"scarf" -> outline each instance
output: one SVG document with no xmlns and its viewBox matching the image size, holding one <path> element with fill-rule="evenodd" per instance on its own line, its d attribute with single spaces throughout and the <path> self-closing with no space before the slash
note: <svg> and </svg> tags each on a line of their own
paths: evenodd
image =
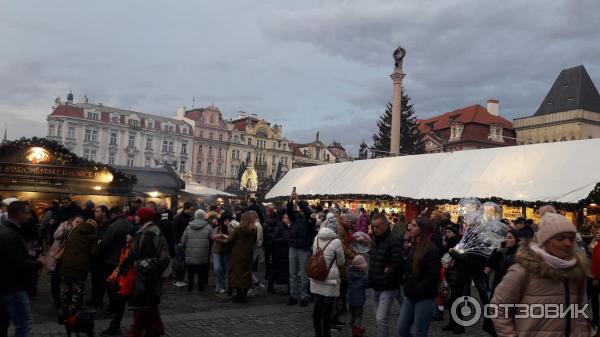
<svg viewBox="0 0 600 337">
<path fill-rule="evenodd" d="M 575 266 L 577 262 L 577 258 L 573 258 L 570 260 L 564 260 L 554 256 L 550 254 L 545 250 L 539 247 L 537 243 L 531 242 L 529 246 L 533 251 L 542 257 L 544 261 L 553 268 L 562 270 L 571 268 Z"/>
</svg>

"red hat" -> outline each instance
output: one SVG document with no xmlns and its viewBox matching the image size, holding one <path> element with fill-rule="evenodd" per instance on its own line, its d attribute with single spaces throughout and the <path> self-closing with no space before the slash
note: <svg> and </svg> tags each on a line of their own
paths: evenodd
<svg viewBox="0 0 600 337">
<path fill-rule="evenodd" d="M 141 224 L 144 224 L 154 219 L 155 212 L 153 209 L 145 207 L 146 208 L 140 208 L 136 211 L 136 215 L 140 218 L 141 222 Z"/>
</svg>

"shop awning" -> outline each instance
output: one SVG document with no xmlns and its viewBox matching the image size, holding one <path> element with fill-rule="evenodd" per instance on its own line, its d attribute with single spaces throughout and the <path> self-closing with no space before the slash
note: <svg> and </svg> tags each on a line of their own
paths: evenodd
<svg viewBox="0 0 600 337">
<path fill-rule="evenodd" d="M 179 189 L 184 188 L 185 184 L 177 175 L 175 172 L 166 168 L 147 168 L 123 166 L 113 166 L 117 169 L 126 173 L 137 177 L 137 182 L 133 187 L 133 191 L 138 193 L 147 194 L 155 192 L 162 194 L 176 195 Z"/>
<path fill-rule="evenodd" d="M 426 199 L 451 200 L 456 198 L 475 197 L 485 199 L 498 198 L 510 201 L 576 203 L 586 198 L 600 180 L 600 138 L 577 141 L 571 141 L 434 154 L 419 155 L 357 161 L 303 168 L 293 169 L 266 195 L 267 199 L 289 196 L 294 186 L 301 195 L 317 197 L 381 198 L 386 197 L 421 200 Z"/>
<path fill-rule="evenodd" d="M 180 190 L 183 192 L 196 195 L 205 196 L 218 196 L 235 197 L 235 195 L 218 190 L 203 186 L 197 183 L 191 182 L 187 182 L 184 190 Z"/>
</svg>

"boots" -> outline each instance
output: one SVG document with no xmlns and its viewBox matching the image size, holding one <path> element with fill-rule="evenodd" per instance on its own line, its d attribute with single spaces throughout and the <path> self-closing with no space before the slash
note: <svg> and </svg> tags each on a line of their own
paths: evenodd
<svg viewBox="0 0 600 337">
<path fill-rule="evenodd" d="M 236 288 L 236 293 L 235 295 L 232 299 L 232 301 L 237 303 L 241 303 L 242 297 L 242 289 L 240 288 Z"/>
<path fill-rule="evenodd" d="M 240 303 L 245 304 L 247 303 L 247 299 L 248 289 L 246 288 L 241 290 Z"/>
</svg>

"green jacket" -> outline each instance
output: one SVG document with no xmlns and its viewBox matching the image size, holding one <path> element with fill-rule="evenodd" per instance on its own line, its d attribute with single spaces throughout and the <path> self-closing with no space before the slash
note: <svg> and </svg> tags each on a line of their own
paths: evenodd
<svg viewBox="0 0 600 337">
<path fill-rule="evenodd" d="M 64 256 L 63 256 L 61 264 L 61 276 L 76 278 L 81 280 L 85 280 L 91 266 L 92 259 L 97 253 L 97 238 L 96 229 L 92 224 L 85 222 L 74 228 L 67 239 Z"/>
</svg>

